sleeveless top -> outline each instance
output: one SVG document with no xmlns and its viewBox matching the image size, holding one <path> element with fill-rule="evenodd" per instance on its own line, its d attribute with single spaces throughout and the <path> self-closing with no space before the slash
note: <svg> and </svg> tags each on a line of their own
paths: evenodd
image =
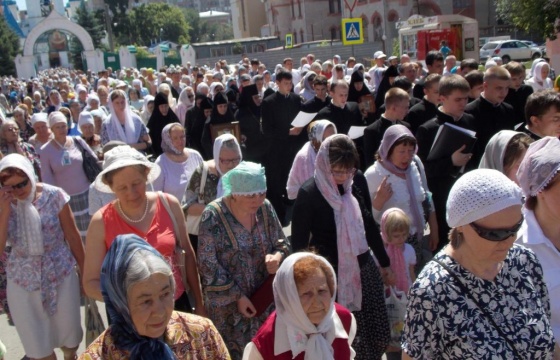
<svg viewBox="0 0 560 360">
<path fill-rule="evenodd" d="M 261 355 L 263 359 L 288 360 L 304 360 L 305 356 L 305 352 L 301 352 L 297 357 L 293 358 L 291 350 L 278 355 L 274 356 L 275 329 L 276 313 L 275 310 L 266 320 L 252 340 Z M 350 359 L 351 353 L 350 346 L 347 339 L 335 338 L 331 345 L 333 346 L 335 360 L 345 360 Z M 352 318 L 350 311 L 335 302 L 335 310 L 341 321 L 346 332 L 350 333 Z"/>
<path fill-rule="evenodd" d="M 180 271 L 174 263 L 175 255 L 174 257 L 176 243 L 174 229 L 172 220 L 166 209 L 161 202 L 158 195 L 156 202 L 156 210 L 148 231 L 145 233 L 127 223 L 119 214 L 115 206 L 115 202 L 111 202 L 101 209 L 101 213 L 105 228 L 105 240 L 106 250 L 108 250 L 117 235 L 128 234 L 133 233 L 143 238 L 159 252 L 169 263 L 172 266 L 173 274 L 176 284 L 175 294 L 174 298 L 177 299 L 185 292 L 185 287 L 183 283 Z"/>
</svg>

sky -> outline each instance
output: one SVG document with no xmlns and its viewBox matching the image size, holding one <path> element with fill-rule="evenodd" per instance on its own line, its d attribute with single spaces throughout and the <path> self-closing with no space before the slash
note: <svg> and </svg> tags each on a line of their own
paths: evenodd
<svg viewBox="0 0 560 360">
<path fill-rule="evenodd" d="M 17 5 L 18 3 L 18 8 L 21 10 L 25 10 L 27 9 L 26 2 L 25 0 L 16 0 Z M 65 6 L 68 1 L 66 0 L 65 0 L 64 1 Z M 38 1 L 40 0 L 36 0 L 34 1 Z"/>
</svg>

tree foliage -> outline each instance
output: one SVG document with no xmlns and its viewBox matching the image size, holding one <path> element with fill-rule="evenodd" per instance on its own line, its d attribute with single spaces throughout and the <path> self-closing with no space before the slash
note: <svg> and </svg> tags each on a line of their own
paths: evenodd
<svg viewBox="0 0 560 360">
<path fill-rule="evenodd" d="M 129 13 L 126 22 L 122 22 L 122 27 L 117 26 L 114 32 L 118 42 L 121 44 L 136 44 L 148 46 L 155 40 L 167 40 L 179 43 L 185 43 L 189 41 L 189 27 L 180 8 L 163 3 L 149 3 L 133 8 Z"/>
<path fill-rule="evenodd" d="M 100 48 L 102 40 L 105 36 L 105 26 L 103 22 L 102 13 L 98 11 L 95 13 L 88 10 L 85 5 L 85 2 L 81 2 L 80 6 L 76 10 L 73 20 L 79 25 L 85 29 L 91 37 L 93 42 L 94 48 Z"/>
<path fill-rule="evenodd" d="M 552 39 L 556 38 L 557 34 L 560 29 L 560 0 L 496 0 L 496 10 L 498 17 L 506 23 L 512 24 L 521 29 L 527 32 L 537 33 L 543 40 L 548 37 Z"/>
<path fill-rule="evenodd" d="M 19 37 L 17 35 L 8 25 L 4 17 L 1 15 L 0 24 L 0 75 L 11 75 L 16 76 L 15 58 L 17 55 L 20 49 Z"/>
<path fill-rule="evenodd" d="M 210 23 L 200 18 L 199 14 L 196 10 L 189 8 L 183 8 L 182 10 L 187 22 L 189 25 L 189 36 L 192 43 L 196 43 L 212 41 L 230 40 L 234 38 L 232 25 L 224 24 Z"/>
</svg>

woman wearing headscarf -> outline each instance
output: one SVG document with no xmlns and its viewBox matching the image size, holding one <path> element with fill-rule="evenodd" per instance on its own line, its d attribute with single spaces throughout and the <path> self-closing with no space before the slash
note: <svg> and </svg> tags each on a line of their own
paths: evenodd
<svg viewBox="0 0 560 360">
<path fill-rule="evenodd" d="M 196 216 L 200 217 L 206 205 L 215 199 L 223 196 L 222 177 L 229 171 L 237 166 L 243 160 L 241 149 L 237 140 L 232 134 L 222 134 L 216 138 L 213 147 L 213 159 L 206 161 L 197 167 L 190 179 L 184 196 L 182 199 L 182 205 L 185 216 Z M 198 232 L 187 228 L 193 248 L 197 251 L 198 237 Z M 203 180 L 203 173 L 206 174 Z"/>
<path fill-rule="evenodd" d="M 143 239 L 135 234 L 117 235 L 103 262 L 101 272 L 101 289 L 111 326 L 93 342 L 78 359 L 85 360 L 122 359 L 170 360 L 192 358 L 226 360 L 230 359 L 223 340 L 211 321 L 203 317 L 173 310 L 173 294 L 176 286 L 172 269 L 160 253 Z"/>
<path fill-rule="evenodd" d="M 204 152 L 207 156 L 212 152 L 212 148 L 211 125 L 214 125 L 230 123 L 235 121 L 234 115 L 229 108 L 228 104 L 228 100 L 224 92 L 220 92 L 214 96 L 213 107 L 212 112 L 209 119 L 205 122 L 203 131 L 202 136 L 202 145 Z"/>
<path fill-rule="evenodd" d="M 35 133 L 30 121 L 30 117 L 26 109 L 22 103 L 21 105 L 15 108 L 13 114 L 14 119 L 20 129 L 19 132 L 20 137 L 24 142 L 28 142 L 30 137 L 34 135 Z"/>
<path fill-rule="evenodd" d="M 179 120 L 175 114 L 170 108 L 167 95 L 158 91 L 155 97 L 154 104 L 154 108 L 147 125 L 151 135 L 152 141 L 152 149 L 154 157 L 160 156 L 163 152 L 161 145 L 161 136 L 163 128 L 167 125 L 173 123 L 179 123 Z"/>
<path fill-rule="evenodd" d="M 305 102 L 314 98 L 316 94 L 314 89 L 313 86 L 313 81 L 317 75 L 314 71 L 310 71 L 303 77 L 302 82 L 302 89 L 299 94 L 300 96 L 303 100 L 303 102 Z"/>
<path fill-rule="evenodd" d="M 194 92 L 191 86 L 186 86 L 181 92 L 179 96 L 178 102 L 176 106 L 173 110 L 182 126 L 184 127 L 186 122 L 186 115 L 188 110 L 194 106 Z"/>
<path fill-rule="evenodd" d="M 376 109 L 379 109 L 384 103 L 385 95 L 387 91 L 391 88 L 395 78 L 400 75 L 399 74 L 396 66 L 391 65 L 387 69 L 383 75 L 382 79 L 376 92 L 375 101 Z"/>
<path fill-rule="evenodd" d="M 196 150 L 190 149 L 185 146 L 185 129 L 178 123 L 172 123 L 165 126 L 162 131 L 162 146 L 163 153 L 156 159 L 155 163 L 159 165 L 162 171 L 161 174 L 154 183 L 154 190 L 158 191 L 163 191 L 174 196 L 180 201 L 182 200 L 191 176 L 194 171 L 203 161 L 202 157 Z"/>
<path fill-rule="evenodd" d="M 381 223 L 383 213 L 390 208 L 398 208 L 404 211 L 411 219 L 411 224 L 407 241 L 415 249 L 417 262 L 416 272 L 419 273 L 423 264 L 423 254 L 422 241 L 427 218 L 430 228 L 429 245 L 432 252 L 436 248 L 438 241 L 438 226 L 436 216 L 422 163 L 416 155 L 418 147 L 416 139 L 412 134 L 409 129 L 402 125 L 397 124 L 387 128 L 376 156 L 376 161 L 365 173 L 369 191 L 372 201 L 373 216 L 377 224 Z"/>
<path fill-rule="evenodd" d="M 337 302 L 352 311 L 356 319 L 358 328 L 356 336 L 361 340 L 355 344 L 356 356 L 361 359 L 381 359 L 390 338 L 389 324 L 385 304 L 381 271 L 385 280 L 389 285 L 393 281 L 388 258 L 378 229 L 371 213 L 371 202 L 365 178 L 360 171 L 356 171 L 359 157 L 353 141 L 347 135 L 335 134 L 324 140 L 317 154 L 314 177 L 305 182 L 299 191 L 293 210 L 292 231 L 292 244 L 295 252 L 312 247 L 322 256 L 329 258 L 337 274 L 338 289 L 337 294 Z M 370 248 L 380 264 L 380 269 L 376 266 Z"/>
<path fill-rule="evenodd" d="M 502 130 L 497 133 L 491 138 L 486 147 L 478 168 L 494 169 L 499 171 L 506 175 L 511 180 L 518 184 L 517 172 L 528 148 L 533 141 L 530 136 L 524 133 L 508 130 Z"/>
<path fill-rule="evenodd" d="M 262 133 L 260 121 L 261 119 L 261 99 L 256 85 L 254 84 L 245 87 L 240 95 L 239 102 L 239 108 L 235 114 L 235 120 L 239 121 L 241 133 L 244 138 L 244 157 L 247 161 L 251 161 L 259 163 L 263 163 L 267 147 L 266 142 Z"/>
<path fill-rule="evenodd" d="M 363 72 L 357 71 L 352 73 L 349 88 L 348 97 L 348 101 L 360 103 L 361 101 L 361 96 L 372 95 L 367 86 L 365 86 L 364 77 Z"/>
<path fill-rule="evenodd" d="M 112 149 L 105 154 L 103 170 L 97 177 L 94 186 L 99 192 L 114 193 L 116 199 L 103 207 L 93 215 L 87 235 L 85 268 L 83 284 L 84 290 L 89 297 L 101 301 L 100 274 L 103 260 L 112 243 L 117 235 L 132 233 L 142 237 L 165 257 L 173 268 L 176 284 L 174 293 L 175 307 L 179 311 L 192 312 L 192 307 L 185 290 L 190 288 L 195 300 L 195 312 L 203 316 L 205 313 L 195 256 L 185 229 L 185 220 L 178 201 L 172 196 L 159 192 L 147 191 L 147 186 L 160 176 L 161 170 L 159 166 L 147 160 L 145 156 L 129 146 L 121 145 Z M 182 277 L 176 255 L 176 246 L 180 246 L 184 252 L 186 279 Z"/>
<path fill-rule="evenodd" d="M 517 177 L 526 200 L 523 208 L 524 222 L 518 234 L 517 243 L 532 250 L 535 254 L 542 268 L 544 278 L 550 299 L 551 312 L 550 321 L 556 340 L 555 360 L 560 358 L 560 281 L 559 277 L 560 271 L 560 238 L 557 231 L 560 220 L 560 214 L 558 204 L 560 200 L 559 194 L 560 148 L 560 139 L 553 137 L 546 137 L 531 144 L 528 149 L 517 173 Z"/>
<path fill-rule="evenodd" d="M 302 252 L 288 256 L 277 271 L 273 286 L 276 310 L 271 314 L 245 349 L 243 360 L 284 359 L 322 359 L 345 360 L 354 359 L 355 353 L 351 346 L 356 333 L 356 321 L 350 311 L 335 302 L 337 292 L 336 275 L 333 268 L 326 259 L 312 253 Z"/>
<path fill-rule="evenodd" d="M 150 118 L 154 108 L 154 96 L 150 95 L 147 95 L 144 99 L 142 110 L 140 114 L 141 119 L 144 124 L 147 124 Z"/>
<path fill-rule="evenodd" d="M 144 100 L 143 99 L 140 95 L 140 91 L 134 88 L 130 88 L 128 91 L 129 104 L 133 110 L 133 111 L 138 112 L 143 108 L 143 104 Z"/>
<path fill-rule="evenodd" d="M 82 331 L 80 317 L 80 287 L 76 264 L 83 275 L 84 248 L 69 205 L 70 197 L 60 188 L 37 182 L 32 164 L 20 154 L 9 154 L 0 161 L 0 234 L 0 255 L 4 250 L 8 240 L 12 248 L 7 264 L 7 294 L 11 315 L 15 322 L 17 331 L 27 356 L 34 359 L 55 358 L 54 348 L 61 347 L 66 359 L 73 359 L 82 339 Z"/>
<path fill-rule="evenodd" d="M 82 111 L 79 116 L 78 123 L 79 128 L 81 133 L 81 137 L 91 149 L 97 156 L 99 160 L 103 160 L 103 153 L 101 143 L 101 137 L 95 133 L 95 126 L 94 119 L 91 113 L 86 111 Z"/>
<path fill-rule="evenodd" d="M 75 220 L 81 235 L 85 239 L 86 232 L 91 218 L 88 212 L 88 193 L 90 182 L 85 173 L 83 166 L 83 155 L 81 148 L 88 152 L 92 157 L 96 158 L 96 154 L 92 151 L 83 139 L 79 137 L 67 136 L 68 129 L 66 118 L 61 112 L 55 111 L 49 115 L 49 125 L 53 134 L 53 139 L 43 146 L 41 150 L 42 174 L 43 182 L 62 188 L 64 191 L 70 195 L 70 200 L 69 204 L 73 212 Z"/>
<path fill-rule="evenodd" d="M 12 120 L 7 120 L 0 124 L 0 152 L 5 155 L 16 153 L 20 154 L 26 157 L 32 164 L 38 179 L 42 179 L 41 163 L 38 155 L 33 145 L 21 139 L 18 124 Z"/>
<path fill-rule="evenodd" d="M 550 70 L 550 66 L 547 62 L 543 61 L 536 64 L 534 69 L 533 76 L 527 80 L 526 84 L 531 86 L 535 92 L 540 90 L 551 89 L 553 88 L 552 80 L 548 77 Z"/>
<path fill-rule="evenodd" d="M 247 162 L 243 162 L 223 176 L 224 196 L 210 203 L 203 212 L 200 227 L 198 254 L 200 272 L 208 313 L 223 338 L 234 360 L 240 360 L 245 346 L 250 341 L 271 311 L 271 305 L 260 316 L 256 316 L 256 308 L 249 298 L 262 285 L 271 274 L 275 274 L 281 262 L 290 252 L 290 247 L 272 205 L 266 199 L 266 181 L 263 167 L 258 164 Z"/>
<path fill-rule="evenodd" d="M 112 140 L 122 141 L 130 146 L 140 151 L 145 151 L 151 146 L 152 141 L 146 127 L 143 123 L 139 116 L 133 113 L 128 104 L 125 91 L 120 90 L 113 90 L 109 96 L 110 100 L 108 104 L 110 111 L 110 116 L 103 121 L 101 135 L 103 145 Z"/>
<path fill-rule="evenodd" d="M 468 172 L 459 178 L 450 191 L 447 201 L 447 221 L 452 230 L 449 234 L 450 244 L 443 249 L 424 267 L 409 292 L 402 338 L 403 360 L 418 359 L 447 359 L 451 360 L 474 359 L 553 359 L 554 339 L 550 321 L 550 303 L 542 268 L 534 252 L 513 243 L 523 223 L 522 206 L 522 193 L 518 186 L 503 174 L 493 169 L 477 169 Z"/>
<path fill-rule="evenodd" d="M 209 121 L 214 106 L 212 100 L 203 94 L 198 94 L 196 101 L 198 105 L 196 106 L 187 113 L 187 123 L 186 128 L 188 143 L 190 147 L 200 152 L 205 160 L 210 159 L 212 154 L 204 151 L 202 143 L 202 137 L 206 122 Z"/>
<path fill-rule="evenodd" d="M 299 190 L 306 181 L 314 176 L 315 168 L 315 162 L 318 151 L 323 141 L 330 136 L 337 133 L 336 126 L 331 122 L 327 120 L 317 120 L 310 123 L 308 127 L 308 134 L 309 140 L 297 153 L 288 177 L 287 188 L 287 195 L 290 200 L 295 200 Z"/>
</svg>

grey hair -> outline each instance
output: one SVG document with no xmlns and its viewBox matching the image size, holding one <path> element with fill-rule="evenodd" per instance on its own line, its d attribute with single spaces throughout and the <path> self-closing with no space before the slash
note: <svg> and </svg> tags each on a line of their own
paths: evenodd
<svg viewBox="0 0 560 360">
<path fill-rule="evenodd" d="M 16 113 L 20 113 L 24 116 L 26 115 L 26 111 L 22 108 L 18 107 L 16 107 L 13 111 L 14 116 Z"/>
<path fill-rule="evenodd" d="M 0 143 L 1 145 L 5 145 L 6 141 L 4 134 L 5 130 L 8 126 L 9 125 L 15 126 L 15 127 L 19 128 L 19 126 L 14 119 L 6 119 L 0 126 Z M 21 138 L 18 130 L 18 141 L 21 141 Z"/>
<path fill-rule="evenodd" d="M 223 142 L 221 147 L 220 150 L 225 149 L 232 150 L 236 152 L 239 152 L 239 148 L 238 144 L 236 144 L 235 140 L 231 139 Z"/>
<path fill-rule="evenodd" d="M 124 288 L 128 297 L 128 292 L 131 288 L 133 286 L 139 282 L 143 281 L 155 274 L 161 274 L 169 277 L 172 292 L 174 292 L 176 286 L 171 267 L 166 261 L 159 256 L 147 250 L 139 250 L 131 257 L 124 281 Z"/>
</svg>

